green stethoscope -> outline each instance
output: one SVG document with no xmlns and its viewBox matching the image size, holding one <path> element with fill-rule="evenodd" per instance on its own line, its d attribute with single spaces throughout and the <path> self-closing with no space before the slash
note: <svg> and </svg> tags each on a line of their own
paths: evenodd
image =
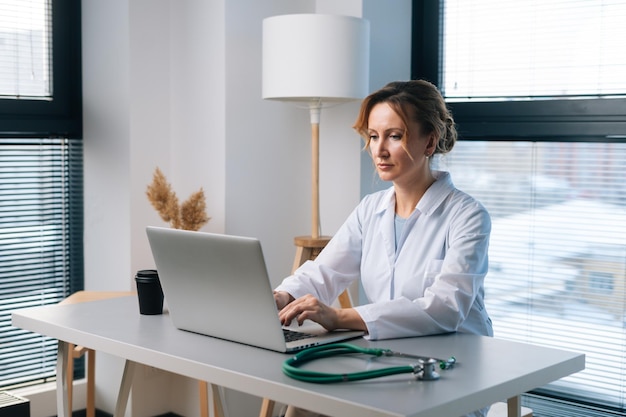
<svg viewBox="0 0 626 417">
<path fill-rule="evenodd" d="M 446 360 L 403 353 L 381 348 L 366 348 L 344 343 L 338 343 L 309 348 L 284 361 L 282 369 L 287 376 L 300 381 L 315 383 L 331 383 L 364 380 L 405 373 L 414 373 L 419 380 L 438 380 L 440 376 L 436 369 L 437 364 L 441 370 L 451 369 L 457 361 L 454 356 Z M 399 357 L 419 360 L 417 365 L 394 366 L 373 370 L 349 373 L 327 373 L 301 369 L 300 366 L 314 360 L 335 356 L 354 353 L 370 355 L 378 357 Z"/>
</svg>

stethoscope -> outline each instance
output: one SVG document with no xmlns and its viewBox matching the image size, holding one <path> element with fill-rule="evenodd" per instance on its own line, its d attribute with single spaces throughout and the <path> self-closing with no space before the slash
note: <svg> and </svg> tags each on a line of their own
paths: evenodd
<svg viewBox="0 0 626 417">
<path fill-rule="evenodd" d="M 364 380 L 405 373 L 413 373 L 419 380 L 437 380 L 440 376 L 436 370 L 438 366 L 442 370 L 451 369 L 456 362 L 455 356 L 446 360 L 403 353 L 381 348 L 367 348 L 345 343 L 337 343 L 321 346 L 313 347 L 303 350 L 284 362 L 282 368 L 286 375 L 297 380 L 315 383 L 331 383 Z M 301 369 L 300 366 L 314 360 L 335 356 L 354 353 L 364 354 L 379 357 L 396 357 L 412 359 L 417 359 L 417 364 L 401 366 L 395 366 L 372 370 L 349 373 L 327 373 Z"/>
</svg>

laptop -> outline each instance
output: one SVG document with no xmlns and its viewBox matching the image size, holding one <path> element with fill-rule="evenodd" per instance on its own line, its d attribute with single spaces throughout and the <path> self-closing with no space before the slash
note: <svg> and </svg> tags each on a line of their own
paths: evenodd
<svg viewBox="0 0 626 417">
<path fill-rule="evenodd" d="M 365 332 L 343 330 L 328 332 L 321 326 L 312 322 L 301 327 L 296 324 L 285 328 L 281 325 L 262 251 L 260 241 L 254 238 L 148 226 L 146 231 L 173 325 L 179 329 L 280 352 L 294 352 L 311 346 L 342 341 L 361 336 Z M 295 332 L 295 340 L 287 341 L 284 334 Z"/>
</svg>

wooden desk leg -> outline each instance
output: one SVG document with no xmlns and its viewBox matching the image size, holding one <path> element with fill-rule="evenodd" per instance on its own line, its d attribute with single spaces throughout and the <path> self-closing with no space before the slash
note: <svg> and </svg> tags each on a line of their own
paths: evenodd
<svg viewBox="0 0 626 417">
<path fill-rule="evenodd" d="M 87 392 L 86 413 L 86 417 L 95 417 L 95 356 L 96 352 L 94 350 L 88 349 L 86 353 L 87 359 Z"/>
<path fill-rule="evenodd" d="M 124 417 L 128 401 L 136 364 L 135 362 L 126 359 L 125 363 L 122 379 L 115 408 L 114 417 Z"/>
<path fill-rule="evenodd" d="M 66 369 L 67 369 L 67 373 L 65 377 L 67 382 L 66 381 L 67 393 L 67 401 L 69 410 L 73 412 L 73 383 L 74 377 L 73 379 L 74 369 L 74 357 L 73 353 L 76 346 L 72 343 L 68 343 L 68 359 Z"/>
<path fill-rule="evenodd" d="M 275 401 L 267 398 L 263 398 L 262 405 L 260 413 L 260 417 L 271 417 L 275 406 Z"/>
<path fill-rule="evenodd" d="M 521 397 L 519 396 L 514 396 L 516 397 L 512 397 L 507 400 L 507 416 L 510 417 L 521 417 Z"/>
<path fill-rule="evenodd" d="M 200 404 L 200 417 L 209 417 L 209 408 L 208 387 L 208 383 L 205 381 L 198 381 L 199 394 Z"/>
<path fill-rule="evenodd" d="M 68 343 L 58 340 L 57 362 L 56 366 L 57 382 L 56 396 L 57 402 L 57 416 L 70 417 L 69 406 L 68 408 L 67 373 L 67 369 L 69 358 L 70 347 Z"/>
<path fill-rule="evenodd" d="M 224 417 L 223 402 L 222 396 L 219 387 L 215 384 L 210 384 L 211 391 L 212 395 L 214 415 L 216 417 Z"/>
<path fill-rule="evenodd" d="M 209 403 L 209 397 L 208 392 L 210 387 L 212 397 L 212 401 L 213 417 L 224 417 L 224 413 L 222 403 L 222 398 L 218 386 L 214 384 L 209 384 L 208 382 L 199 380 L 198 382 L 200 402 L 200 417 L 210 417 L 209 410 L 210 410 Z"/>
</svg>

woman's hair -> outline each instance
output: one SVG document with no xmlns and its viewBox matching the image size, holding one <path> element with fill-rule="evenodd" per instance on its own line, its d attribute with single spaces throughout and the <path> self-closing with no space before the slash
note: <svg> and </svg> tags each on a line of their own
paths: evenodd
<svg viewBox="0 0 626 417">
<path fill-rule="evenodd" d="M 403 145 L 406 150 L 406 142 L 409 135 L 408 128 L 410 120 L 419 124 L 422 135 L 428 135 L 434 132 L 438 139 L 434 153 L 445 154 L 452 150 L 457 138 L 457 133 L 452 116 L 446 105 L 445 101 L 436 86 L 429 82 L 422 80 L 412 80 L 410 81 L 398 81 L 392 82 L 365 98 L 362 103 L 358 117 L 353 127 L 365 140 L 365 147 L 368 148 L 370 139 L 368 129 L 368 121 L 371 110 L 377 104 L 386 103 L 401 117 L 407 129 L 402 139 Z"/>
</svg>

